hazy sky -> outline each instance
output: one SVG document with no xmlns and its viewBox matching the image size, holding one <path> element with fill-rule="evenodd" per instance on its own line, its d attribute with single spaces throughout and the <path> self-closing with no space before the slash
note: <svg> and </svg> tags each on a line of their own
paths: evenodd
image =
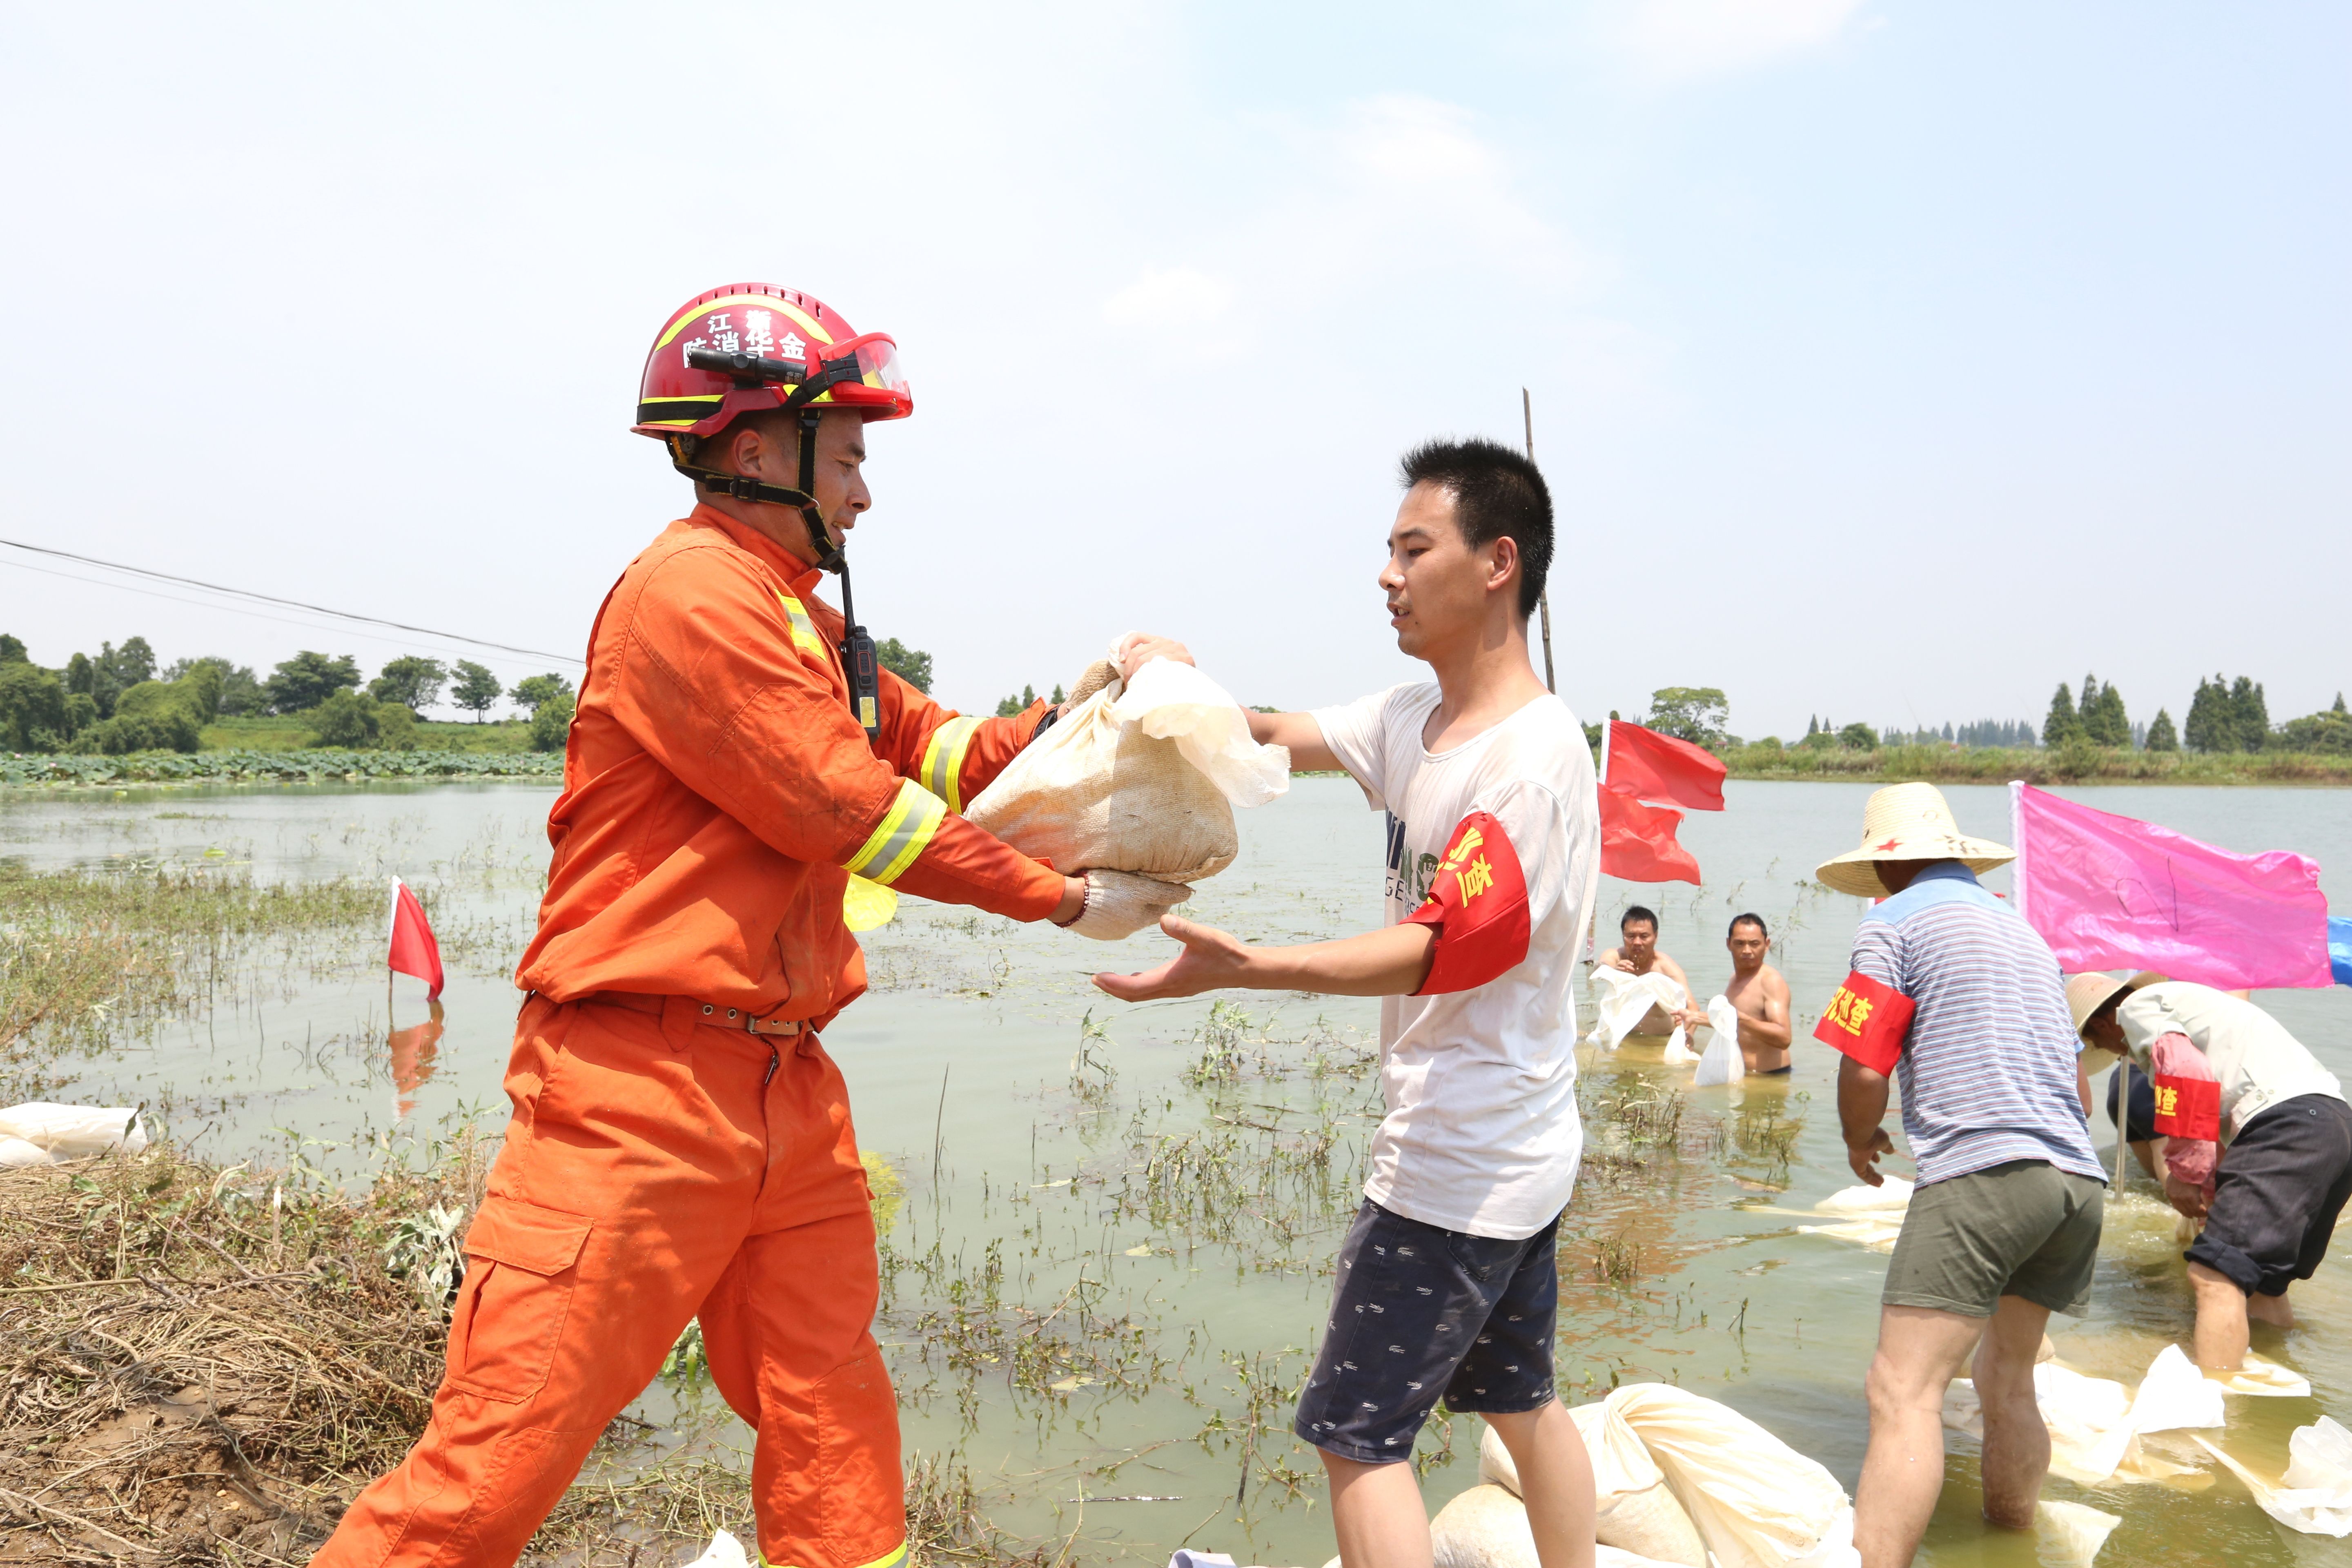
<svg viewBox="0 0 2352 1568">
<path fill-rule="evenodd" d="M 1556 5 L 7 5 L 0 9 L 1 328 L 17 368 L 0 390 L 0 534 L 527 646 L 577 653 L 605 587 L 688 498 L 656 444 L 626 433 L 644 352 L 671 309 L 711 285 L 761 278 L 808 289 L 901 343 L 919 413 L 872 433 L 877 507 L 855 544 L 863 618 L 936 655 L 940 695 L 966 707 L 1068 677 L 1125 627 L 1179 634 L 1244 701 L 1320 704 L 1406 678 L 1374 588 L 1400 449 L 1434 433 L 1519 437 L 1523 384 L 1563 525 L 1552 595 L 1562 694 L 1588 719 L 1672 683 L 1724 687 L 1741 734 L 1801 732 L 1809 711 L 1880 722 L 2041 716 L 2057 679 L 2113 679 L 2142 721 L 2217 668 L 2266 681 L 2274 719 L 2324 706 L 2352 677 L 2342 633 L 2352 526 L 2352 12 L 2341 6 L 1673 0 Z M 0 621 L 47 664 L 138 631 L 168 658 L 211 651 L 265 667 L 300 646 L 384 657 L 468 650 L 312 629 L 29 573 L 0 549 Z"/>
</svg>

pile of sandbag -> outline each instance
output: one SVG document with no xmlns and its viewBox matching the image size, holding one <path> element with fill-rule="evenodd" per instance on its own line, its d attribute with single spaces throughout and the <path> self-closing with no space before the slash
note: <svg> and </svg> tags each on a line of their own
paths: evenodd
<svg viewBox="0 0 2352 1568">
<path fill-rule="evenodd" d="M 147 1148 L 149 1139 L 133 1108 L 90 1108 L 47 1102 L 29 1102 L 0 1110 L 0 1168 L 62 1163 L 114 1151 L 134 1153 Z"/>
<path fill-rule="evenodd" d="M 1192 666 L 1154 658 L 1124 682 L 1107 660 L 1092 667 L 1076 689 L 1085 699 L 1021 752 L 965 810 L 967 819 L 1016 848 L 1071 876 L 1096 869 L 1126 871 L 1175 883 L 1190 883 L 1223 870 L 1238 851 L 1233 807 L 1263 805 L 1287 790 L 1289 761 L 1286 750 L 1253 742 L 1245 712 L 1216 684 Z"/>
<path fill-rule="evenodd" d="M 1665 1563 L 1697 1568 L 1845 1568 L 1859 1562 L 1851 1543 L 1852 1510 L 1843 1489 L 1826 1469 L 1725 1405 L 1664 1384 L 1636 1384 L 1619 1387 L 1601 1402 L 1571 1410 L 1593 1465 L 1601 1563 L 1621 1568 Z M 1479 1452 L 1482 1484 L 1456 1497 L 1432 1521 L 1436 1568 L 1537 1568 L 1533 1542 L 1509 1453 L 1489 1428 Z"/>
<path fill-rule="evenodd" d="M 1593 969 L 1590 981 L 1596 998 L 1596 1022 L 1586 1041 L 1612 1050 L 1637 1029 L 1654 1006 L 1673 1012 L 1688 1005 L 1688 994 L 1681 984 L 1655 969 L 1644 976 L 1607 966 Z M 1669 1062 L 1688 1062 L 1699 1059 L 1687 1047 L 1687 1031 L 1678 1024 L 1669 1037 L 1664 1058 Z"/>
</svg>

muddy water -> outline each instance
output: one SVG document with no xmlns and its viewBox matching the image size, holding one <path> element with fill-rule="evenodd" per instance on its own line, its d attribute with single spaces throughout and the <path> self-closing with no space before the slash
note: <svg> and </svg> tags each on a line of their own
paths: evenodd
<svg viewBox="0 0 2352 1568">
<path fill-rule="evenodd" d="M 1321 1323 L 1329 1255 L 1354 1199 L 1365 1135 L 1378 1115 L 1370 1003 L 1266 995 L 1123 1008 L 1086 984 L 1097 963 L 1139 967 L 1163 950 L 1156 938 L 1097 949 L 1052 932 L 913 901 L 867 944 L 875 988 L 827 1037 L 851 1080 L 862 1143 L 887 1159 L 903 1191 L 887 1228 L 885 1339 L 902 1390 L 908 1447 L 950 1474 L 961 1465 L 993 1518 L 1025 1537 L 1071 1537 L 1074 1561 L 1156 1560 L 1185 1540 L 1263 1563 L 1322 1563 L 1331 1547 L 1316 1464 L 1287 1435 L 1288 1405 Z M 384 981 L 357 940 L 344 971 L 325 978 L 256 970 L 241 989 L 71 1068 L 70 1098 L 152 1104 L 212 1158 L 284 1158 L 299 1139 L 320 1163 L 355 1165 L 477 1113 L 493 1119 L 515 999 L 506 979 L 535 905 L 548 790 L 498 784 L 0 797 L 0 853 L 38 866 L 208 859 L 280 878 L 398 872 L 437 891 L 452 973 L 444 1031 L 431 1039 L 414 983 L 399 983 L 388 1042 Z M 1850 1183 L 1835 1128 L 1831 1054 L 1803 1046 L 1790 1079 L 1687 1093 L 1651 1041 L 1590 1061 L 1582 1089 L 1591 1156 L 1563 1229 L 1559 1378 L 1572 1398 L 1628 1380 L 1669 1379 L 1731 1403 L 1853 1484 L 1866 1436 L 1859 1385 L 1874 1336 L 1884 1257 L 1796 1232 L 1813 1203 Z M 1840 976 L 1859 902 L 1811 888 L 1811 867 L 1854 841 L 1866 785 L 1732 784 L 1727 812 L 1686 820 L 1706 887 L 1603 885 L 1603 927 L 1631 900 L 1660 909 L 1664 944 L 1706 989 L 1727 974 L 1722 928 L 1741 909 L 1770 921 L 1805 1033 Z M 1379 826 L 1344 780 L 1300 780 L 1289 798 L 1244 817 L 1244 858 L 1200 892 L 1193 912 L 1260 942 L 1336 935 L 1377 920 Z M 2063 1356 L 2084 1372 L 2135 1380 L 2161 1344 L 2185 1335 L 2188 1300 L 2168 1211 L 2138 1173 L 2111 1213 L 2091 1317 L 2055 1331 Z M 2345 1548 L 2281 1531 L 2209 1462 L 2179 1485 L 2049 1489 L 2124 1516 L 2106 1561 L 2325 1563 Z M 2338 904 L 2352 906 L 2352 812 L 2331 792 L 2095 789 L 2067 794 L 2239 849 L 2293 847 L 2318 858 Z M 2312 1379 L 2313 1400 L 2231 1399 L 2225 1446 L 2261 1473 L 2283 1468 L 2286 1434 L 2321 1411 L 2352 1414 L 2352 1250 L 2294 1293 L 2304 1326 L 2255 1346 Z M 1974 1444 L 1957 1436 L 1925 1563 L 2032 1563 L 2032 1539 L 1990 1536 L 1976 1521 Z M 2338 1072 L 2352 1078 L 2352 990 L 2260 996 Z M 1474 1479 L 1475 1421 L 1433 1425 L 1420 1450 L 1432 1506 Z M 1948 791 L 1968 830 L 2006 838 L 2002 791 Z M 643 1408 L 658 1420 L 710 1402 L 657 1388 Z"/>
</svg>

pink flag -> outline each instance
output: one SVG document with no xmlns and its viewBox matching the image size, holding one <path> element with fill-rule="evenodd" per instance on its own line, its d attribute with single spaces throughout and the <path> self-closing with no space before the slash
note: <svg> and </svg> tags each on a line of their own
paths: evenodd
<svg viewBox="0 0 2352 1568">
<path fill-rule="evenodd" d="M 2015 905 L 2069 971 L 2146 969 L 2223 989 L 2313 987 L 2331 984 L 2325 897 L 2319 888 L 2317 863 L 2284 850 L 2243 856 L 2207 845 L 2164 827 L 2082 805 L 2021 783 L 2012 783 Z"/>
<path fill-rule="evenodd" d="M 425 980 L 428 985 L 428 999 L 437 999 L 444 986 L 444 971 L 436 939 L 418 899 L 398 878 L 393 879 L 387 964 L 390 969 Z"/>
</svg>

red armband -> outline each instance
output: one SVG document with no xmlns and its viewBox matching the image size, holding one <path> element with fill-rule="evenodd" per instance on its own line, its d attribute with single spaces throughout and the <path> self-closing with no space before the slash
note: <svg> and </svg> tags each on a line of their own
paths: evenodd
<svg viewBox="0 0 2352 1568">
<path fill-rule="evenodd" d="M 1892 1073 L 1903 1052 L 1916 1005 L 1914 1000 L 1856 970 L 1842 984 L 1813 1036 L 1884 1077 Z"/>
<path fill-rule="evenodd" d="M 2220 1083 L 2212 1079 L 2191 1079 L 2160 1075 L 2154 1078 L 2155 1116 L 2153 1125 L 2156 1132 L 2165 1137 L 2211 1142 L 2220 1140 Z"/>
<path fill-rule="evenodd" d="M 1459 824 L 1433 875 L 1428 898 L 1406 921 L 1431 926 L 1437 931 L 1429 973 L 1416 994 L 1438 994 L 1471 989 L 1493 980 L 1526 960 L 1530 942 L 1530 920 L 1526 886 L 1520 863 L 1499 820 L 1486 812 L 1473 812 Z"/>
</svg>

